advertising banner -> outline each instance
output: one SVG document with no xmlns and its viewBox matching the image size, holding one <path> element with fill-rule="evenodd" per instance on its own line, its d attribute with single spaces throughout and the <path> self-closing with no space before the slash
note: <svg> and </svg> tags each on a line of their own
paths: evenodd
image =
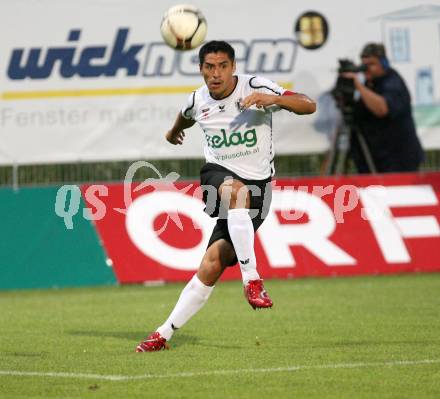
<svg viewBox="0 0 440 399">
<path fill-rule="evenodd" d="M 9 189 L 0 189 L 0 206 L 2 210 L 0 222 L 0 290 L 39 288 L 54 288 L 107 285 L 116 283 L 114 274 L 106 261 L 106 256 L 95 229 L 91 222 L 83 218 L 75 220 L 75 229 L 67 229 L 61 218 L 57 216 L 54 206 L 58 190 L 56 186 L 45 188 L 24 188 L 17 191 Z M 84 204 L 79 196 L 76 201 L 70 201 L 70 206 L 75 208 L 77 212 L 83 212 Z"/>
<path fill-rule="evenodd" d="M 375 176 L 362 176 L 323 178 L 279 179 L 273 182 L 273 199 L 267 218 L 256 234 L 255 245 L 259 272 L 265 278 L 286 278 L 308 276 L 346 276 L 350 275 L 440 271 L 440 173 Z M 139 184 L 122 184 L 82 186 L 81 191 L 89 212 L 88 216 L 93 218 L 119 282 L 126 283 L 153 281 L 187 281 L 199 266 L 215 222 L 203 211 L 204 205 L 201 199 L 202 190 L 197 182 L 175 182 L 151 179 Z M 237 266 L 228 269 L 222 278 L 229 279 L 240 279 L 240 272 Z M 79 215 L 71 216 L 72 229 Z"/>
<path fill-rule="evenodd" d="M 159 27 L 163 13 L 176 2 L 168 0 L 157 3 L 141 0 L 86 1 L 42 0 L 35 2 L 16 0 L 0 2 L 0 23 L 5 34 L 0 35 L 0 164 L 13 164 L 117 160 L 156 159 L 202 157 L 202 135 L 199 127 L 193 127 L 178 152 L 164 140 L 164 135 L 185 103 L 189 94 L 203 83 L 199 73 L 197 51 L 177 52 L 166 46 L 160 36 Z M 438 28 L 440 21 L 440 0 L 433 0 L 422 6 L 418 0 L 329 2 L 324 0 L 310 0 L 306 5 L 285 0 L 270 4 L 260 1 L 243 0 L 239 2 L 227 0 L 220 2 L 202 2 L 198 5 L 208 21 L 207 40 L 222 39 L 230 41 L 236 50 L 237 72 L 263 76 L 277 82 L 289 90 L 305 93 L 319 102 L 317 114 L 299 117 L 282 111 L 274 115 L 273 127 L 276 151 L 280 154 L 324 152 L 329 146 L 328 136 L 334 133 L 337 112 L 328 101 L 329 92 L 335 84 L 339 58 L 349 58 L 358 64 L 360 50 L 367 41 L 382 41 L 387 46 L 391 63 L 404 77 L 411 92 L 419 134 L 425 148 L 440 148 L 440 39 Z"/>
</svg>

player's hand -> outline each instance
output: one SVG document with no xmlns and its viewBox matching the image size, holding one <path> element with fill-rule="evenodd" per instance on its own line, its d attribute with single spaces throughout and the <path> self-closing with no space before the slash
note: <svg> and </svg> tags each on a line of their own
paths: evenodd
<svg viewBox="0 0 440 399">
<path fill-rule="evenodd" d="M 172 144 L 175 145 L 182 145 L 185 135 L 184 131 L 180 131 L 176 133 L 171 130 L 167 132 L 166 136 L 166 140 Z"/>
<path fill-rule="evenodd" d="M 247 109 L 254 105 L 259 109 L 263 108 L 264 107 L 274 105 L 276 100 L 277 96 L 268 94 L 258 93 L 252 93 L 244 99 L 242 100 L 240 104 L 242 108 Z"/>
</svg>

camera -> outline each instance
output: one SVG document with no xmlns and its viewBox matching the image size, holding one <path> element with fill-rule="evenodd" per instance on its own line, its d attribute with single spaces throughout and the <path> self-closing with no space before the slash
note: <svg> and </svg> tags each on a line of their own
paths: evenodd
<svg viewBox="0 0 440 399">
<path fill-rule="evenodd" d="M 353 72 L 355 73 L 360 72 L 364 72 L 368 69 L 367 65 L 362 64 L 358 65 L 354 64 L 351 60 L 347 59 L 339 59 L 338 61 L 339 63 L 338 74 L 341 74 L 347 72 Z"/>
<path fill-rule="evenodd" d="M 345 116 L 348 116 L 352 114 L 354 102 L 354 95 L 355 89 L 353 79 L 347 78 L 342 77 L 341 74 L 348 72 L 352 72 L 356 73 L 361 72 L 365 72 L 369 68 L 365 65 L 358 65 L 354 64 L 351 60 L 347 59 L 339 59 L 338 76 L 335 86 L 331 92 L 336 102 L 336 104 Z"/>
</svg>

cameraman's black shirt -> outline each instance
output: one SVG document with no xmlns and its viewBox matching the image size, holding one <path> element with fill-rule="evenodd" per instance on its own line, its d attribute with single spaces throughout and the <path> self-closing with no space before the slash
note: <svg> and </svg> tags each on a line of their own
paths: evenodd
<svg viewBox="0 0 440 399">
<path fill-rule="evenodd" d="M 389 111 L 386 117 L 380 118 L 374 115 L 365 105 L 362 100 L 357 101 L 354 108 L 354 123 L 359 129 L 366 141 L 378 172 L 400 172 L 417 170 L 424 157 L 422 148 L 417 135 L 411 109 L 411 101 L 409 92 L 403 80 L 395 70 L 390 68 L 385 76 L 375 79 L 367 85 L 371 89 L 385 98 Z M 356 134 L 352 134 L 352 155 L 360 173 L 369 172 L 360 150 Z"/>
</svg>

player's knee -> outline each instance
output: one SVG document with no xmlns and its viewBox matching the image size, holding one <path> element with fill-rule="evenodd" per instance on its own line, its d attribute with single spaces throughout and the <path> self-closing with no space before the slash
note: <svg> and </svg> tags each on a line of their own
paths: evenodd
<svg viewBox="0 0 440 399">
<path fill-rule="evenodd" d="M 201 267 L 205 270 L 210 274 L 216 274 L 221 271 L 221 264 L 220 257 L 208 257 L 203 260 L 202 265 Z"/>
<path fill-rule="evenodd" d="M 244 208 L 250 208 L 250 196 L 249 191 L 245 184 L 238 180 L 234 180 L 226 182 L 220 186 L 220 194 L 224 205 L 227 209 Z"/>
<path fill-rule="evenodd" d="M 233 190 L 231 201 L 230 209 L 239 208 L 249 208 L 250 206 L 250 198 L 249 191 L 246 186 L 243 185 L 240 189 L 236 190 Z"/>
<path fill-rule="evenodd" d="M 213 254 L 208 251 L 203 258 L 198 272 L 198 276 L 201 281 L 205 284 L 210 286 L 214 285 L 217 280 L 221 276 L 223 269 L 221 261 L 219 254 Z"/>
</svg>

